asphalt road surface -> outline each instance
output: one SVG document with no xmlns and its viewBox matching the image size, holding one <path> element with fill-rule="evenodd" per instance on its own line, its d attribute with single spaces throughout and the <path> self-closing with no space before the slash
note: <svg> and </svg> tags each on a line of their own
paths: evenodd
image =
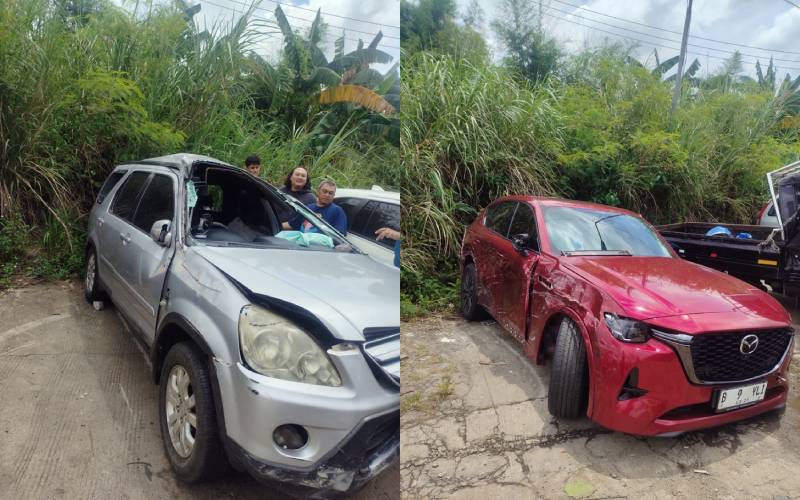
<svg viewBox="0 0 800 500">
<path fill-rule="evenodd" d="M 80 284 L 76 282 L 61 282 L 0 292 L 0 499 L 81 498 L 104 499 L 199 498 L 276 499 L 282 497 L 244 474 L 194 487 L 176 480 L 166 459 L 157 419 L 157 393 L 143 349 L 127 332 L 113 307 L 97 312 L 84 301 Z M 399 467 L 395 466 L 384 473 L 353 497 L 361 500 L 399 498 Z"/>
</svg>

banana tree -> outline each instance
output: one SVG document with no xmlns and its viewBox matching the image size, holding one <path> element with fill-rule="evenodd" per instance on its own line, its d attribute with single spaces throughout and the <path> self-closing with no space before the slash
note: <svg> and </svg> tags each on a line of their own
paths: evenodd
<svg viewBox="0 0 800 500">
<path fill-rule="evenodd" d="M 659 60 L 658 51 L 654 49 L 654 54 L 656 65 L 651 73 L 661 79 L 663 75 L 676 66 L 679 60 L 679 56 L 677 55 L 663 61 Z M 698 59 L 696 57 L 686 69 L 681 79 L 687 81 L 694 87 L 699 86 L 700 80 L 695 76 L 701 65 Z M 675 82 L 676 74 L 674 74 L 664 80 L 664 81 L 673 83 Z"/>
<path fill-rule="evenodd" d="M 396 109 L 371 89 L 373 85 L 383 81 L 383 76 L 368 67 L 371 63 L 390 63 L 392 56 L 376 48 L 383 35 L 379 32 L 367 48 L 361 42 L 355 51 L 344 54 L 344 35 L 336 41 L 334 59 L 329 61 L 320 47 L 324 32 L 324 28 L 319 9 L 306 37 L 297 34 L 292 28 L 281 8 L 277 7 L 275 11 L 276 20 L 284 39 L 284 46 L 280 63 L 276 66 L 270 64 L 258 55 L 252 55 L 253 79 L 251 90 L 256 107 L 272 115 L 282 115 L 295 121 L 299 117 L 306 123 L 313 104 L 349 103 L 378 113 L 395 113 Z"/>
</svg>

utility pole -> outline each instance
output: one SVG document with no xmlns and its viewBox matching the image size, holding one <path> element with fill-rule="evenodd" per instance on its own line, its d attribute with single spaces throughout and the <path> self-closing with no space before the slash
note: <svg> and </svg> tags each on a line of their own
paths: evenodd
<svg viewBox="0 0 800 500">
<path fill-rule="evenodd" d="M 672 130 L 674 117 L 679 101 L 681 93 L 682 83 L 683 68 L 686 57 L 687 44 L 690 25 L 692 4 L 692 0 L 688 0 L 688 1 L 681 46 L 679 58 L 675 85 L 669 117 L 669 129 Z"/>
<path fill-rule="evenodd" d="M 538 30 L 541 35 L 542 32 L 542 0 L 539 0 L 538 5 Z"/>
</svg>

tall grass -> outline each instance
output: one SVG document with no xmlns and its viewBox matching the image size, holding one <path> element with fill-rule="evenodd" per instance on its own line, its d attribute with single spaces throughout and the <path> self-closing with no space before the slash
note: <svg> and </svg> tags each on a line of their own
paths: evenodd
<svg viewBox="0 0 800 500">
<path fill-rule="evenodd" d="M 405 60 L 401 80 L 402 90 L 401 131 L 404 246 L 404 267 L 411 272 L 428 272 L 444 264 L 452 270 L 452 257 L 458 249 L 464 223 L 474 217 L 477 209 L 498 196 L 518 192 L 544 195 L 554 193 L 557 184 L 555 162 L 562 145 L 562 129 L 555 105 L 557 100 L 554 90 L 547 85 L 535 87 L 515 82 L 506 70 L 488 66 L 475 66 L 467 61 L 419 53 Z"/>
<path fill-rule="evenodd" d="M 764 173 L 800 158 L 800 122 L 786 117 L 779 98 L 755 86 L 693 88 L 687 81 L 675 130 L 666 126 L 672 88 L 639 64 L 633 64 L 620 49 L 606 48 L 573 56 L 556 76 L 535 85 L 491 64 L 475 65 L 446 56 L 420 53 L 405 57 L 402 78 L 402 132 L 404 268 L 403 289 L 409 299 L 426 300 L 425 289 L 440 293 L 430 280 L 451 284 L 456 278 L 457 254 L 465 226 L 473 220 L 478 210 L 504 194 L 553 195 L 631 208 L 657 224 L 697 219 L 747 224 L 767 198 Z"/>
<path fill-rule="evenodd" d="M 108 0 L 57 1 L 53 0 L 6 0 L 0 3 L 0 237 L 25 234 L 31 262 L 53 255 L 55 241 L 70 253 L 82 253 L 82 225 L 95 193 L 113 166 L 121 162 L 183 151 L 210 155 L 239 166 L 250 153 L 261 155 L 269 181 L 280 182 L 289 168 L 300 163 L 311 165 L 313 177 L 330 176 L 343 186 L 366 187 L 377 183 L 393 189 L 399 184 L 397 148 L 381 138 L 371 136 L 351 122 L 349 128 L 331 132 L 334 139 L 321 143 L 311 135 L 314 123 L 301 128 L 255 110 L 252 81 L 254 43 L 277 30 L 249 13 L 235 22 L 223 22 L 207 28 L 196 26 L 176 2 L 153 2 L 136 14 Z M 56 260 L 73 269 L 81 263 L 67 255 Z"/>
</svg>

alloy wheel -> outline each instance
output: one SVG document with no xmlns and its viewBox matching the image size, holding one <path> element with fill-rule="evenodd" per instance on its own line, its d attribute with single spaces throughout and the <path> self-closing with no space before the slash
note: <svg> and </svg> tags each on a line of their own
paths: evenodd
<svg viewBox="0 0 800 500">
<path fill-rule="evenodd" d="M 194 394 L 192 388 L 190 376 L 184 367 L 176 364 L 171 370 L 167 380 L 165 405 L 167 425 L 171 442 L 177 454 L 183 458 L 189 457 L 193 450 L 197 433 L 197 419 Z"/>
</svg>

